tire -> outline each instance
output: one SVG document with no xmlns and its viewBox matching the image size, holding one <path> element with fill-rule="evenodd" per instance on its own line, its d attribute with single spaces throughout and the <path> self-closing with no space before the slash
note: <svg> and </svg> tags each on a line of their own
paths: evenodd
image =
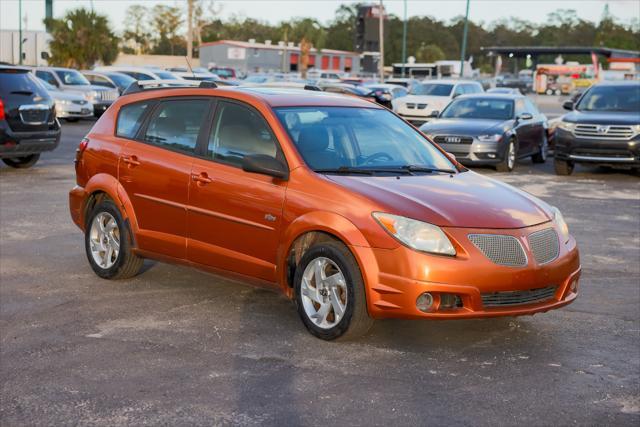
<svg viewBox="0 0 640 427">
<path fill-rule="evenodd" d="M 325 241 L 312 246 L 303 256 L 295 272 L 294 281 L 295 296 L 298 313 L 302 321 L 311 334 L 321 339 L 328 340 L 340 339 L 344 340 L 355 339 L 367 333 L 373 324 L 373 320 L 368 316 L 364 284 L 360 269 L 354 257 L 346 246 L 339 242 L 333 241 Z M 335 280 L 331 283 L 322 283 L 320 287 L 316 285 L 316 266 L 319 266 L 320 276 L 325 280 L 342 275 L 342 280 Z M 320 316 L 314 321 L 311 316 L 315 315 Z M 341 309 L 343 312 L 342 316 L 338 315 Z M 337 303 L 339 310 L 335 309 Z"/>
<path fill-rule="evenodd" d="M 574 163 L 556 159 L 554 162 L 554 167 L 556 175 L 567 176 L 572 174 L 574 169 Z"/>
<path fill-rule="evenodd" d="M 3 158 L 2 161 L 7 165 L 14 168 L 23 169 L 29 168 L 36 164 L 39 159 L 40 155 L 38 152 L 38 154 L 34 154 L 22 157 L 8 158 Z"/>
<path fill-rule="evenodd" d="M 118 207 L 109 199 L 102 199 L 92 210 L 87 217 L 85 232 L 85 249 L 88 260 L 95 273 L 101 278 L 114 280 L 130 278 L 138 274 L 142 268 L 144 260 L 131 252 L 131 239 L 130 232 L 124 221 Z M 99 223 L 106 227 L 101 227 L 108 232 L 101 234 Z M 95 251 L 104 252 L 104 256 L 95 255 Z M 114 249 L 113 253 L 108 251 Z"/>
<path fill-rule="evenodd" d="M 541 146 L 540 147 L 539 152 L 535 154 L 530 158 L 532 158 L 532 162 L 536 164 L 541 164 L 545 163 L 547 158 L 548 152 L 548 142 L 546 134 L 546 130 L 543 138 L 543 142 Z"/>
<path fill-rule="evenodd" d="M 505 149 L 504 155 L 502 161 L 496 165 L 496 170 L 499 172 L 510 172 L 514 169 L 517 157 L 517 144 L 514 138 L 511 138 L 508 143 Z"/>
</svg>

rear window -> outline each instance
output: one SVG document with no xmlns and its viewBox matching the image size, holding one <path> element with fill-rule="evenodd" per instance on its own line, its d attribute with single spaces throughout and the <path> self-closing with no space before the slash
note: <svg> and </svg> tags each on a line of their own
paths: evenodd
<svg viewBox="0 0 640 427">
<path fill-rule="evenodd" d="M 410 94 L 415 95 L 443 96 L 449 96 L 453 88 L 453 84 L 439 84 L 429 83 L 427 84 L 420 84 L 416 85 L 411 89 Z"/>
<path fill-rule="evenodd" d="M 6 70 L 0 70 L 0 94 L 4 97 L 8 97 L 11 95 L 25 95 L 29 96 L 33 94 L 45 99 L 49 98 L 48 93 L 43 86 L 38 83 L 36 79 L 31 73 L 21 70 L 4 69 Z"/>
<path fill-rule="evenodd" d="M 118 115 L 116 135 L 125 138 L 134 138 L 140 127 L 144 113 L 147 109 L 149 105 L 148 101 L 147 102 L 138 103 L 126 105 L 121 108 Z"/>
</svg>

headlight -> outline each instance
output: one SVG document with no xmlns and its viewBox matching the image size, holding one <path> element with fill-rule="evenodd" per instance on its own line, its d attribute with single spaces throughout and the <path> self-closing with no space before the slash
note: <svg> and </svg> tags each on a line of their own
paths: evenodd
<svg viewBox="0 0 640 427">
<path fill-rule="evenodd" d="M 373 216 L 381 226 L 395 238 L 402 243 L 415 250 L 437 254 L 455 256 L 456 252 L 450 241 L 444 233 L 438 226 L 404 217 L 385 213 L 375 212 Z"/>
<path fill-rule="evenodd" d="M 640 124 L 633 126 L 634 131 L 636 134 L 640 134 Z"/>
<path fill-rule="evenodd" d="M 67 100 L 57 100 L 54 102 L 58 105 L 67 105 L 71 104 L 71 102 Z"/>
<path fill-rule="evenodd" d="M 564 130 L 568 132 L 572 132 L 573 131 L 575 127 L 575 123 L 563 121 L 560 121 L 557 126 L 559 128 Z"/>
<path fill-rule="evenodd" d="M 502 138 L 502 134 L 490 134 L 486 135 L 482 135 L 478 136 L 478 140 L 481 142 L 498 142 Z"/>
<path fill-rule="evenodd" d="M 554 220 L 560 230 L 563 241 L 565 243 L 568 241 L 570 236 L 568 226 L 558 208 L 552 206 L 553 217 L 554 215 Z"/>
<path fill-rule="evenodd" d="M 99 94 L 95 91 L 88 91 L 90 92 L 86 92 L 84 96 L 85 98 L 86 99 L 90 101 L 90 100 L 95 99 L 98 95 Z"/>
</svg>

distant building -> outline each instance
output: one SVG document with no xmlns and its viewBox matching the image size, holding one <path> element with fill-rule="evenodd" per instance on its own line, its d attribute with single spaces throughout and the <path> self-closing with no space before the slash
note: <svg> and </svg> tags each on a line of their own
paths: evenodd
<svg viewBox="0 0 640 427">
<path fill-rule="evenodd" d="M 268 40 L 263 43 L 258 43 L 252 39 L 246 42 L 238 41 L 224 40 L 202 44 L 199 49 L 201 65 L 205 67 L 212 66 L 231 67 L 243 73 L 258 72 L 299 72 L 300 48 L 293 43 L 283 43 L 273 44 Z M 337 71 L 357 74 L 360 70 L 360 55 L 355 52 L 327 49 L 318 50 L 314 48 L 310 51 L 308 69 Z"/>
<path fill-rule="evenodd" d="M 42 57 L 44 52 L 49 53 L 49 43 L 52 38 L 51 35 L 44 31 L 22 31 L 22 37 L 23 65 L 36 66 L 42 66 L 47 65 L 47 61 Z M 20 42 L 20 35 L 18 30 L 0 30 L 0 62 L 15 64 L 19 64 Z"/>
</svg>

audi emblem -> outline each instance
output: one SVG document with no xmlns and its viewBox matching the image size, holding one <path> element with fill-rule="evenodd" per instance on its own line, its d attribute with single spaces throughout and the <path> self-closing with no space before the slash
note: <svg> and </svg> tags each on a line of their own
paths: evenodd
<svg viewBox="0 0 640 427">
<path fill-rule="evenodd" d="M 450 143 L 459 143 L 461 142 L 461 138 L 460 137 L 456 137 L 450 136 L 449 137 L 445 137 L 445 142 Z"/>
</svg>

